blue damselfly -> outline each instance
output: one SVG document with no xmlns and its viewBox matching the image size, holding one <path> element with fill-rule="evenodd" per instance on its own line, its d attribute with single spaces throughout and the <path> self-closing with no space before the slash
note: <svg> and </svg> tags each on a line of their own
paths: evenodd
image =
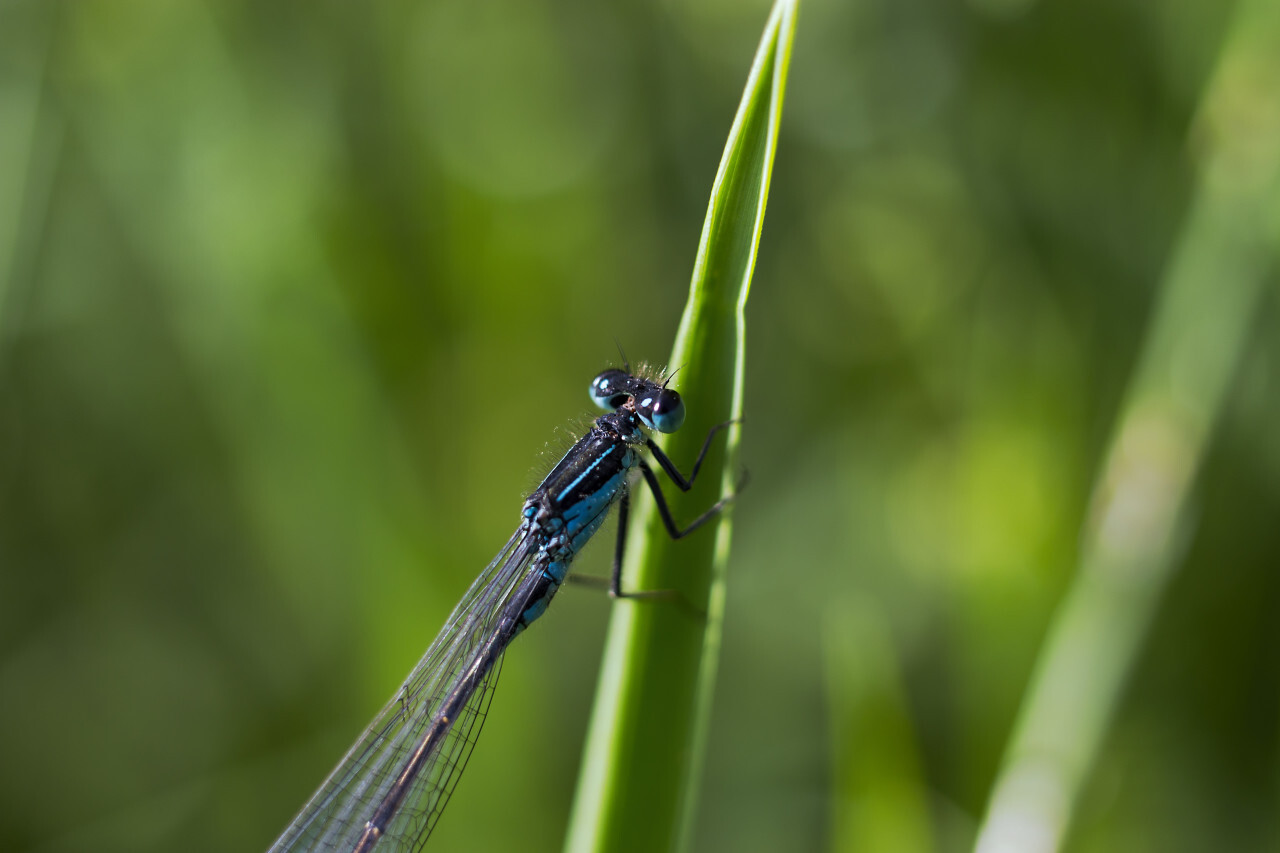
<svg viewBox="0 0 1280 853">
<path fill-rule="evenodd" d="M 272 851 L 323 850 L 327 851 L 418 850 L 425 843 L 458 781 L 483 724 L 506 647 L 526 627 L 540 616 L 566 578 L 572 560 L 605 520 L 611 506 L 618 506 L 618 536 L 609 585 L 614 597 L 641 597 L 653 593 L 626 593 L 620 587 L 629 505 L 629 475 L 637 467 L 651 491 L 668 534 L 679 539 L 714 517 L 733 496 L 723 498 L 686 527 L 680 528 L 671 516 L 656 475 L 640 453 L 645 448 L 679 488 L 689 491 L 721 423 L 709 432 L 687 480 L 648 435 L 647 429 L 669 434 L 682 426 L 685 411 L 679 394 L 643 370 L 633 374 L 628 367 L 601 372 L 589 386 L 593 401 L 605 410 L 525 501 L 518 529 L 467 591 L 439 634 L 398 691 L 272 847 Z"/>
</svg>

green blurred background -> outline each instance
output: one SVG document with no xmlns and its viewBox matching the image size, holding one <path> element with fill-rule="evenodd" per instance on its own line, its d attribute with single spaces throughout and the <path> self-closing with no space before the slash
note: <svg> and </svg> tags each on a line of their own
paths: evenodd
<svg viewBox="0 0 1280 853">
<path fill-rule="evenodd" d="M 711 181 L 769 5 L 763 0 L 598 3 L 587 0 L 417 0 L 413 2 L 0 2 L 0 850 L 256 850 L 272 841 L 415 662 L 461 593 L 515 525 L 521 498 L 573 436 L 593 373 L 616 361 L 615 337 L 634 359 L 665 359 L 683 303 Z M 865 778 L 923 804 L 916 837 L 881 838 L 879 850 L 970 848 L 1039 649 L 1075 567 L 1092 489 L 1196 186 L 1192 120 L 1223 46 L 1232 3 L 1089 0 L 804 0 L 748 322 L 745 459 L 753 484 L 737 508 L 722 662 L 692 849 L 704 851 L 822 850 L 847 842 L 835 780 Z M 1114 852 L 1280 848 L 1280 566 L 1279 316 L 1273 287 L 1262 297 L 1226 394 L 1180 536 L 1184 549 L 1082 798 L 1067 849 Z M 434 837 L 435 849 L 558 849 L 563 839 L 610 603 L 592 590 L 570 588 L 510 652 L 482 742 Z M 578 570 L 605 574 L 611 549 L 594 545 Z"/>
</svg>

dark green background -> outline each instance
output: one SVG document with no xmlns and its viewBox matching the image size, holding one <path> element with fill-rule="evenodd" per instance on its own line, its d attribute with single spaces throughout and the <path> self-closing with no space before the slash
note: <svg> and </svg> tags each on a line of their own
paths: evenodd
<svg viewBox="0 0 1280 853">
<path fill-rule="evenodd" d="M 271 841 L 408 671 L 465 588 L 514 527 L 521 498 L 583 423 L 591 375 L 616 360 L 615 337 L 635 359 L 663 360 L 676 329 L 714 172 L 768 8 L 767 2 L 603 3 L 590 0 L 417 0 L 413 2 L 0 2 L 0 850 L 258 850 Z M 823 850 L 831 817 L 833 678 L 860 659 L 840 638 L 881 636 L 927 791 L 937 849 L 968 849 L 1047 623 L 1074 569 L 1088 495 L 1195 183 L 1188 142 L 1195 108 L 1219 50 L 1231 3 L 804 0 L 748 322 L 745 459 L 753 481 L 736 514 L 723 655 L 693 850 Z M 1263 850 L 1277 843 L 1280 490 L 1277 302 L 1266 297 L 1198 485 L 1187 548 L 1080 806 L 1072 851 Z M 610 603 L 589 590 L 569 589 L 509 654 L 484 738 L 433 840 L 439 849 L 558 850 L 567 818 Z M 604 574 L 610 548 L 595 545 L 578 568 Z"/>
</svg>

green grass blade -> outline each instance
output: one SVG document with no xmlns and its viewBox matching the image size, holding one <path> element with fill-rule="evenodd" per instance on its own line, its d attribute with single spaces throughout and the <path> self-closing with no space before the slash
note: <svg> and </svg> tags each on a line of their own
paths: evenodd
<svg viewBox="0 0 1280 853">
<path fill-rule="evenodd" d="M 1164 282 L 1160 302 L 1095 486 L 1093 510 L 1083 536 L 1080 567 L 1047 640 L 977 844 L 981 852 L 1047 853 L 1061 848 L 1074 809 L 1159 600 L 1177 566 L 1191 526 L 1186 511 L 1193 495 L 1195 476 L 1245 349 L 1258 300 L 1275 259 L 1277 214 L 1280 209 L 1280 111 L 1273 93 L 1280 90 L 1280 15 L 1272 3 L 1251 0 L 1238 6 L 1234 36 L 1228 39 L 1201 114 L 1200 176 L 1196 196 Z"/>
<path fill-rule="evenodd" d="M 23 45 L 37 71 L 14 75 L 0 90 L 0 361 L 9 355 L 5 343 L 17 333 L 32 282 L 28 270 L 42 243 L 48 207 L 54 195 L 57 169 L 63 140 L 63 126 L 57 111 L 49 109 L 45 101 L 46 78 L 58 8 L 31 7 L 22 12 L 30 17 L 31 30 Z"/>
<path fill-rule="evenodd" d="M 872 602 L 855 597 L 843 597 L 828 604 L 823 621 L 823 652 L 831 729 L 831 823 L 828 850 L 832 853 L 924 853 L 936 849 L 931 831 L 929 799 L 901 672 L 901 662 L 888 624 Z"/>
<path fill-rule="evenodd" d="M 727 517 L 678 543 L 670 541 L 644 489 L 637 489 L 637 512 L 624 577 L 626 589 L 677 589 L 705 618 L 668 601 L 625 601 L 615 604 L 566 847 L 572 851 L 666 850 L 682 846 L 692 814 L 719 647 L 730 525 Z M 681 367 L 675 385 L 686 399 L 688 422 L 663 448 L 687 472 L 711 426 L 743 415 L 743 315 L 765 211 L 795 22 L 796 0 L 778 0 L 767 24 L 716 176 L 685 309 L 669 364 Z M 709 455 L 696 487 L 687 495 L 670 489 L 671 509 L 678 520 L 692 519 L 734 484 L 739 426 Z"/>
</svg>

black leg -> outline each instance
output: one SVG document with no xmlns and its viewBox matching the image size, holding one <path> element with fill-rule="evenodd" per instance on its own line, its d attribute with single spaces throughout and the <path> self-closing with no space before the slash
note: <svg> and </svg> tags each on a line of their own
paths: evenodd
<svg viewBox="0 0 1280 853">
<path fill-rule="evenodd" d="M 608 586 L 610 596 L 616 598 L 643 599 L 675 599 L 696 615 L 705 616 L 701 611 L 691 605 L 676 590 L 659 590 L 635 592 L 624 592 L 620 587 L 629 516 L 629 494 L 624 493 L 618 504 L 618 533 L 616 541 L 611 575 Z M 661 519 L 670 536 L 677 540 L 691 533 L 719 514 L 736 496 L 747 483 L 745 471 L 733 494 L 722 498 L 683 529 L 678 526 L 672 516 L 656 474 L 642 457 L 637 463 L 653 496 Z M 688 478 L 683 477 L 674 464 L 650 438 L 645 441 L 657 462 L 682 491 L 689 491 L 709 450 L 711 442 L 720 431 L 738 421 L 727 421 L 712 428 L 709 432 Z M 599 587 L 603 579 L 587 576 L 578 576 L 570 574 L 568 581 Z"/>
<path fill-rule="evenodd" d="M 658 590 L 631 592 L 624 592 L 621 588 L 621 579 L 628 524 L 629 506 L 629 493 L 624 493 L 619 503 L 618 522 L 618 529 L 611 577 L 609 587 L 609 595 L 614 598 L 637 599 L 683 599 L 676 590 Z"/>
<path fill-rule="evenodd" d="M 653 495 L 660 516 L 671 538 L 680 539 L 697 529 L 713 518 L 729 503 L 736 497 L 736 492 L 723 498 L 711 507 L 686 527 L 682 529 L 678 527 L 671 514 L 661 489 L 660 484 L 653 470 L 643 459 L 639 459 L 638 464 Z"/>
<path fill-rule="evenodd" d="M 624 492 L 619 502 L 618 515 L 618 532 L 616 540 L 610 587 L 610 595 L 614 597 L 626 597 L 621 590 L 621 579 L 622 567 L 625 550 L 629 512 L 629 492 Z"/>
<path fill-rule="evenodd" d="M 710 445 L 716 433 L 741 420 L 730 420 L 714 426 L 708 433 L 703 446 L 694 464 L 690 475 L 687 480 L 683 477 L 673 462 L 661 450 L 652 439 L 646 439 L 646 444 L 657 462 L 677 486 L 683 491 L 689 491 L 709 450 Z"/>
<path fill-rule="evenodd" d="M 604 592 L 610 592 L 611 583 L 609 578 L 580 574 L 572 572 L 566 576 L 565 584 L 568 585 L 587 587 Z"/>
<path fill-rule="evenodd" d="M 618 528 L 611 575 L 608 580 L 594 576 L 571 573 L 566 577 L 566 582 L 608 590 L 610 596 L 616 598 L 644 597 L 644 594 L 622 593 L 621 588 L 621 575 L 628 527 L 630 498 L 629 492 L 624 491 L 618 503 Z"/>
</svg>

